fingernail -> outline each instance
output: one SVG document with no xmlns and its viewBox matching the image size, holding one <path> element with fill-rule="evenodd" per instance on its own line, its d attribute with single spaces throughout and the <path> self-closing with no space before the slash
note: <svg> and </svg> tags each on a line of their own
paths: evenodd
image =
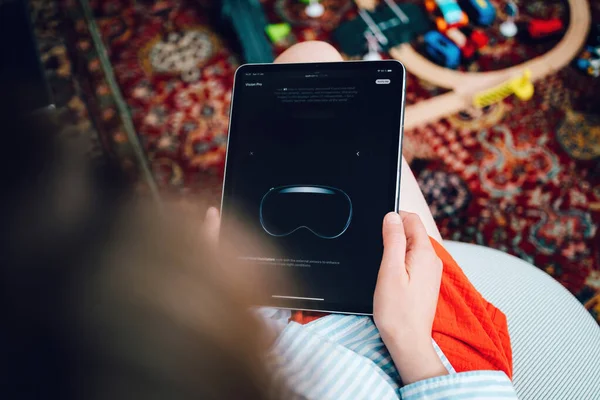
<svg viewBox="0 0 600 400">
<path fill-rule="evenodd" d="M 214 207 L 209 207 L 206 213 L 206 217 L 209 218 L 213 218 L 218 216 L 218 210 Z"/>
<path fill-rule="evenodd" d="M 401 224 L 402 222 L 401 218 L 399 214 L 395 212 L 389 212 L 385 217 L 385 218 L 384 222 L 387 224 Z"/>
</svg>

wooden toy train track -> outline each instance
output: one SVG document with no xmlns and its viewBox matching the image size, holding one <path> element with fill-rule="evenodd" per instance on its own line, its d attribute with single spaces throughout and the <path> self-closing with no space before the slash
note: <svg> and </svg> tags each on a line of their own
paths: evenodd
<svg viewBox="0 0 600 400">
<path fill-rule="evenodd" d="M 409 44 L 404 44 L 390 49 L 390 55 L 404 64 L 407 70 L 416 76 L 433 84 L 453 91 L 406 107 L 404 128 L 408 129 L 431 122 L 473 106 L 474 98 L 478 94 L 483 93 L 506 82 L 521 77 L 528 69 L 530 81 L 535 81 L 568 65 L 579 52 L 587 37 L 591 20 L 590 7 L 587 0 L 568 0 L 570 11 L 570 16 L 568 28 L 560 42 L 552 49 L 544 54 L 524 63 L 502 70 L 486 72 L 463 72 L 453 70 L 437 65 L 420 54 Z"/>
</svg>

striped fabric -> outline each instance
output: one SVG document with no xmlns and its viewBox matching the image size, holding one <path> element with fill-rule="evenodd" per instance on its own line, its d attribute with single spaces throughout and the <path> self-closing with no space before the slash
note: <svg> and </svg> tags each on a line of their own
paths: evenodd
<svg viewBox="0 0 600 400">
<path fill-rule="evenodd" d="M 513 384 L 520 400 L 558 400 L 573 399 L 600 400 L 600 327 L 577 299 L 549 275 L 522 260 L 502 252 L 481 246 L 448 241 L 443 244 L 459 264 L 469 279 L 485 298 L 503 311 L 507 318 L 513 353 Z"/>
<path fill-rule="evenodd" d="M 303 325 L 292 322 L 286 326 L 272 350 L 270 361 L 274 373 L 273 398 L 335 399 L 436 399 L 517 399 L 510 380 L 503 372 L 491 371 L 479 371 L 464 373 L 456 373 L 438 346 L 433 344 L 449 375 L 429 379 L 401 387 L 401 379 L 390 356 L 385 347 L 371 318 L 361 316 L 331 315 Z"/>
<path fill-rule="evenodd" d="M 600 329 L 594 320 L 573 296 L 551 277 L 524 261 L 504 253 L 481 246 L 445 241 L 444 245 L 484 297 L 502 310 L 507 316 L 513 350 L 514 390 L 504 373 L 488 371 L 477 371 L 456 374 L 438 346 L 434 343 L 437 353 L 451 375 L 422 381 L 400 388 L 398 374 L 370 319 L 366 317 L 332 315 L 303 326 L 295 323 L 286 324 L 288 316 L 279 317 L 275 312 L 268 312 L 270 318 L 275 317 L 280 337 L 273 349 L 273 365 L 280 381 L 288 380 L 287 385 L 273 385 L 275 398 L 342 399 L 515 399 L 515 392 L 520 400 L 554 400 L 573 399 L 600 400 Z"/>
</svg>

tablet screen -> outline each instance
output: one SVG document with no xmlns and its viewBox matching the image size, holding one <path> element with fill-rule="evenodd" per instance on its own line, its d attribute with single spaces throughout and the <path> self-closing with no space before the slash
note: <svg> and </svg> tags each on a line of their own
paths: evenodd
<svg viewBox="0 0 600 400">
<path fill-rule="evenodd" d="M 227 234 L 228 222 L 235 215 L 243 218 L 250 232 L 260 240 L 279 249 L 279 254 L 258 253 L 240 255 L 242 260 L 269 271 L 283 267 L 295 283 L 289 289 L 272 288 L 272 306 L 314 310 L 360 313 L 371 313 L 374 290 L 383 248 L 381 232 L 382 219 L 386 213 L 397 209 L 398 202 L 404 84 L 404 67 L 396 61 L 305 64 L 245 65 L 236 72 L 223 197 L 223 234 Z"/>
</svg>

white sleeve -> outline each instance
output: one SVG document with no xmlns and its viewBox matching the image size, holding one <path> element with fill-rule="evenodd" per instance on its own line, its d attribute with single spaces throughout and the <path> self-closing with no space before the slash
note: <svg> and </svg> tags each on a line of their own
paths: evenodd
<svg viewBox="0 0 600 400">
<path fill-rule="evenodd" d="M 514 400 L 518 398 L 510 380 L 504 372 L 500 371 L 484 371 L 473 371 L 458 373 L 453 373 L 416 382 L 405 386 L 400 389 L 401 400 L 462 400 L 471 399 L 484 400 L 488 399 L 501 400 Z"/>
</svg>

